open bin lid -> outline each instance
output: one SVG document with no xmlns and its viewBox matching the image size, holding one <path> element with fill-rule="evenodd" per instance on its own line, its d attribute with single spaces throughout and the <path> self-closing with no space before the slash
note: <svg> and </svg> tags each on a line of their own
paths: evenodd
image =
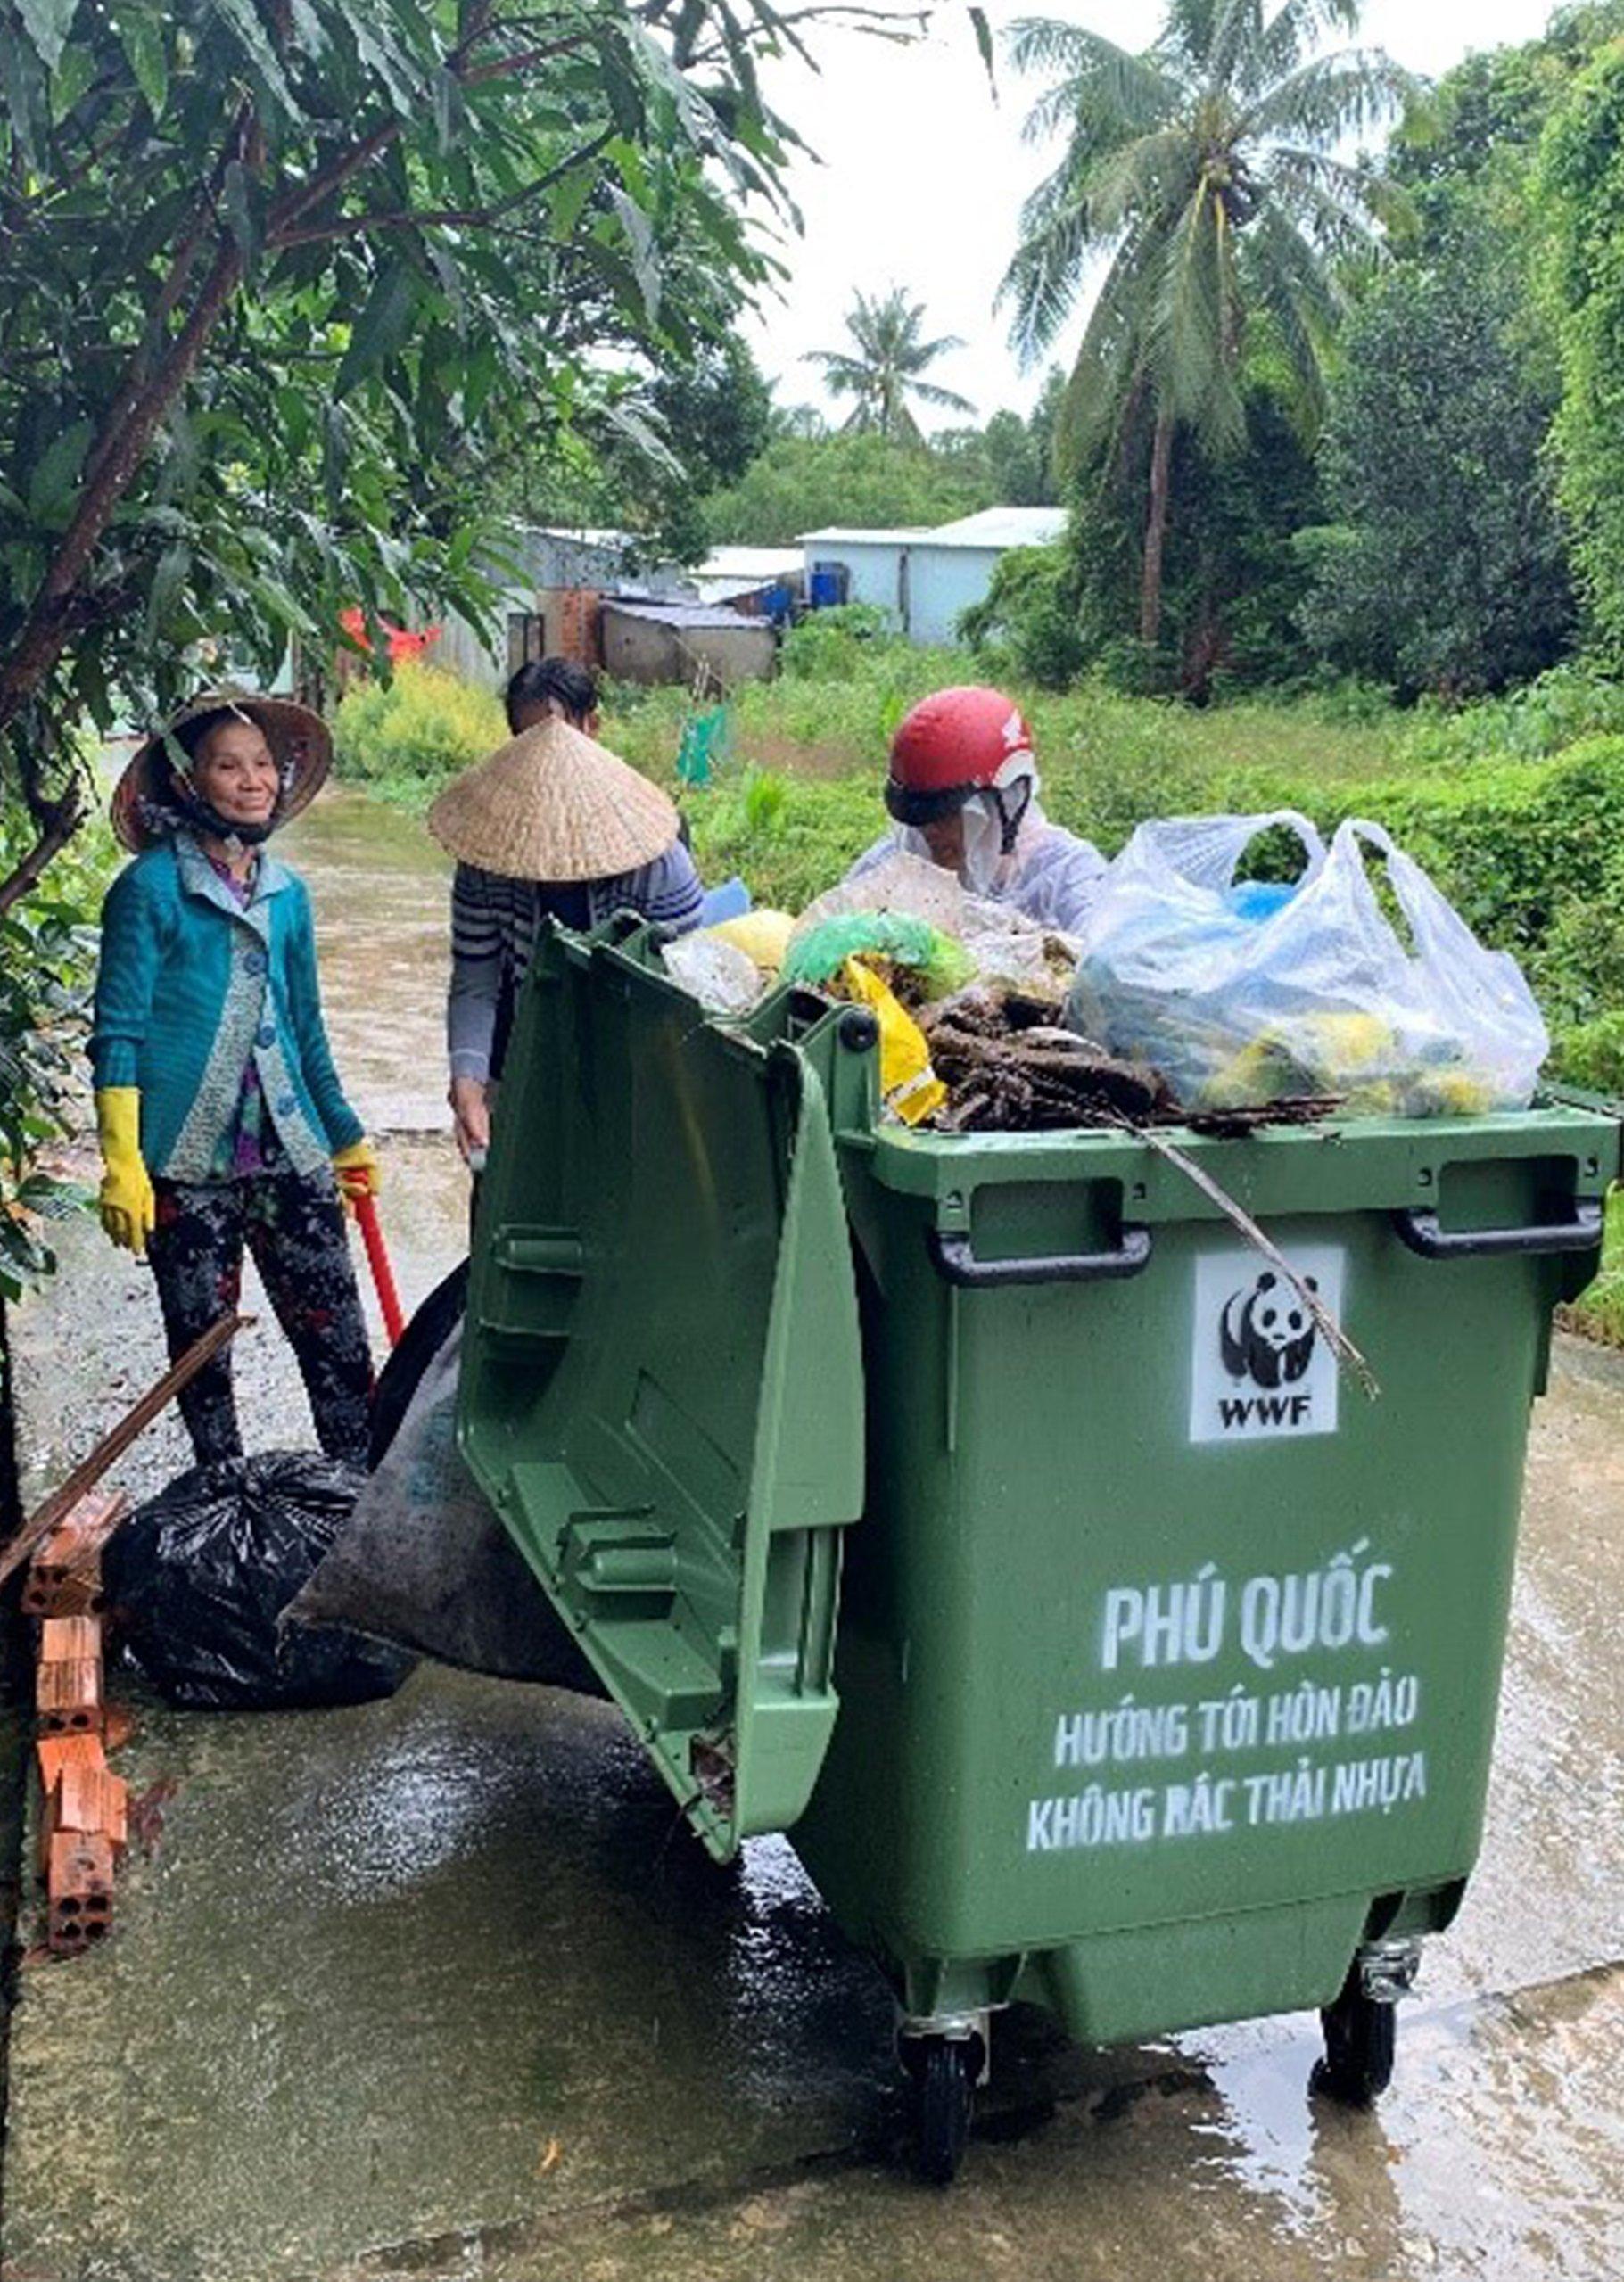
<svg viewBox="0 0 1624 2282">
<path fill-rule="evenodd" d="M 726 1858 L 744 1835 L 789 1827 L 807 1804 L 838 1708 L 831 1685 L 841 1529 L 861 1512 L 864 1388 L 850 1237 L 822 1088 L 804 1054 L 785 1039 L 763 1042 L 708 1022 L 695 1000 L 651 966 L 648 936 L 616 926 L 583 939 L 555 932 L 538 946 L 509 1052 L 474 1245 L 458 1405 L 458 1439 L 471 1470 L 713 1853 Z"/>
</svg>

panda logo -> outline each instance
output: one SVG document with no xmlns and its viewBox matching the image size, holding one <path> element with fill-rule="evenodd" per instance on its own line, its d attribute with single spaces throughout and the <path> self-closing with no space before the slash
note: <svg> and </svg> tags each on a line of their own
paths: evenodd
<svg viewBox="0 0 1624 2282">
<path fill-rule="evenodd" d="M 1258 1388 L 1271 1390 L 1299 1382 L 1307 1372 L 1315 1344 L 1316 1325 L 1301 1296 L 1274 1272 L 1265 1272 L 1250 1289 L 1234 1293 L 1225 1305 L 1221 1320 L 1221 1351 L 1224 1367 L 1236 1381 L 1250 1379 Z M 1303 1279 L 1307 1291 L 1318 1291 L 1315 1279 Z"/>
</svg>

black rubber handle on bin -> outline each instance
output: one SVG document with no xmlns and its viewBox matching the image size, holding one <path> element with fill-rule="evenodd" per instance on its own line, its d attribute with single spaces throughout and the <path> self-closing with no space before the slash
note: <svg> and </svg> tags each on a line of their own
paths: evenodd
<svg viewBox="0 0 1624 2282">
<path fill-rule="evenodd" d="M 927 1232 L 927 1243 L 933 1264 L 947 1282 L 972 1289 L 1068 1282 L 1084 1283 L 1127 1279 L 1139 1273 L 1148 1265 L 1152 1251 L 1152 1232 L 1147 1226 L 1125 1226 L 1119 1248 L 1102 1254 L 1033 1257 L 983 1262 L 975 1257 L 969 1235 L 933 1229 Z"/>
<path fill-rule="evenodd" d="M 1471 1257 L 1574 1254 L 1598 1248 L 1603 1238 L 1603 1207 L 1599 1200 L 1575 1200 L 1572 1218 L 1550 1224 L 1483 1231 L 1444 1232 L 1435 1210 L 1399 1210 L 1393 1215 L 1397 1234 L 1407 1248 L 1426 1260 L 1438 1261 Z"/>
</svg>

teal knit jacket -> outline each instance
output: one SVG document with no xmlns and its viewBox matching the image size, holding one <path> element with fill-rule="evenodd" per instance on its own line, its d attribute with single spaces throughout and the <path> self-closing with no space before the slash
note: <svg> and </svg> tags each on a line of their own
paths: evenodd
<svg viewBox="0 0 1624 2282">
<path fill-rule="evenodd" d="M 91 1054 L 96 1088 L 136 1086 L 141 1093 L 141 1149 L 150 1174 L 179 1182 L 207 1182 L 219 1141 L 236 1113 L 246 1063 L 252 1058 L 278 1140 L 295 1171 L 311 1172 L 365 1131 L 341 1090 L 322 1018 L 309 893 L 295 873 L 265 853 L 260 856 L 251 902 L 242 908 L 191 836 L 182 833 L 142 853 L 115 878 L 104 900 Z"/>
</svg>

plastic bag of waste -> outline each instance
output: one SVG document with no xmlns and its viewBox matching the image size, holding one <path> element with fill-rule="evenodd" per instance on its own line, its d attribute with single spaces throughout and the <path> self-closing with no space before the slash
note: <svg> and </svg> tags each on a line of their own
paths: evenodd
<svg viewBox="0 0 1624 2282">
<path fill-rule="evenodd" d="M 716 938 L 744 952 L 760 970 L 775 976 L 782 965 L 796 922 L 790 914 L 764 908 L 718 923 L 711 931 Z"/>
<path fill-rule="evenodd" d="M 906 1126 L 916 1126 L 936 1114 L 945 1103 L 948 1090 L 935 1075 L 925 1034 L 882 979 L 860 960 L 851 959 L 842 968 L 838 984 L 844 996 L 866 1006 L 874 1013 L 880 1033 L 880 1088 L 885 1108 Z"/>
<path fill-rule="evenodd" d="M 1033 919 L 1013 905 L 969 894 L 954 873 L 899 849 L 821 895 L 805 908 L 795 927 L 797 943 L 825 919 L 858 911 L 899 912 L 922 919 L 960 943 L 973 964 L 972 981 L 1013 983 L 1063 996 L 1076 966 L 1077 941 Z"/>
<path fill-rule="evenodd" d="M 103 1560 L 108 1602 L 136 1660 L 169 1701 L 188 1708 L 262 1709 L 355 1703 L 393 1693 L 415 1660 L 334 1629 L 282 1634 L 281 1615 L 348 1523 L 365 1478 L 360 1471 L 313 1452 L 296 1449 L 223 1461 L 184 1473 L 138 1510 L 111 1538 Z"/>
<path fill-rule="evenodd" d="M 833 983 L 850 960 L 882 960 L 894 967 L 911 970 L 926 1000 L 944 999 L 973 980 L 975 968 L 961 945 L 927 921 L 908 914 L 863 910 L 828 918 L 792 942 L 780 969 L 783 980 L 818 986 Z"/>
<path fill-rule="evenodd" d="M 1296 1095 L 1336 1096 L 1352 1116 L 1467 1116 L 1527 1106 L 1548 1049 L 1548 1036 L 1524 976 L 1508 954 L 1486 950 L 1423 872 L 1378 825 L 1352 819 L 1339 828 L 1329 853 L 1309 820 L 1292 811 L 1261 816 L 1178 820 L 1142 826 L 1110 869 L 1091 918 L 1065 1018 L 1114 1053 L 1151 1063 L 1190 1109 L 1252 1108 Z M 1237 894 L 1234 873 L 1251 841 L 1275 826 L 1298 834 L 1308 858 L 1302 877 L 1284 897 Z M 1367 849 L 1381 856 L 1396 924 L 1366 867 Z"/>
<path fill-rule="evenodd" d="M 765 985 L 763 972 L 748 954 L 715 933 L 693 933 L 664 945 L 661 955 L 669 974 L 713 1013 L 733 1017 L 749 1012 L 763 996 Z"/>
<path fill-rule="evenodd" d="M 606 1693 L 526 1565 L 510 1535 L 462 1463 L 454 1432 L 462 1327 L 448 1281 L 415 1315 L 379 1387 L 379 1409 L 392 1394 L 396 1429 L 375 1459 L 348 1527 L 286 1612 L 290 1630 L 337 1624 L 490 1676 L 548 1684 L 601 1697 Z M 441 1325 L 449 1314 L 450 1326 L 425 1359 L 408 1350 L 420 1322 Z M 403 1409 L 389 1382 L 397 1358 L 419 1373 Z"/>
</svg>

